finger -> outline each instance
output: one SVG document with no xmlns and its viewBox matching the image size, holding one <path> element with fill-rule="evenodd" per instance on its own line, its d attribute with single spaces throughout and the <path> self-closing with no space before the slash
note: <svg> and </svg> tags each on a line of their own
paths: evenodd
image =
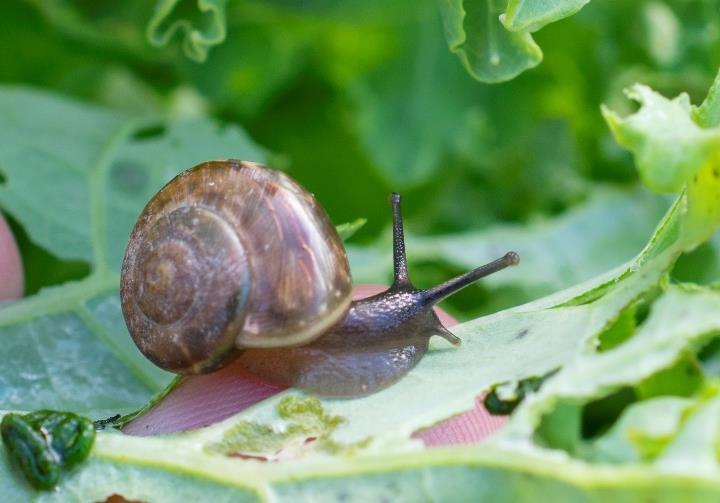
<svg viewBox="0 0 720 503">
<path fill-rule="evenodd" d="M 23 272 L 21 258 L 13 236 L 8 225 L 0 213 L 0 301 L 18 299 L 23 296 Z"/>
</svg>

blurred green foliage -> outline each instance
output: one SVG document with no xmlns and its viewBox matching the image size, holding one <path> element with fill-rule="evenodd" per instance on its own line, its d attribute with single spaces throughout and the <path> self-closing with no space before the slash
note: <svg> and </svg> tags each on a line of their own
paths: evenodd
<svg viewBox="0 0 720 503">
<path fill-rule="evenodd" d="M 554 217 L 582 203 L 607 185 L 627 186 L 637 183 L 631 157 L 614 143 L 598 109 L 602 102 L 621 112 L 629 110 L 620 89 L 638 80 L 669 96 L 687 90 L 696 104 L 703 97 L 720 63 L 720 6 L 713 0 L 645 0 L 589 3 L 575 15 L 544 27 L 532 35 L 503 33 L 499 20 L 494 29 L 500 42 L 509 36 L 538 46 L 532 67 L 507 83 L 486 84 L 472 77 L 487 80 L 472 57 L 488 35 L 477 20 L 504 10 L 505 1 L 433 2 L 429 0 L 324 0 L 160 1 L 132 0 L 109 2 L 46 0 L 8 0 L 0 9 L 0 78 L 2 82 L 34 86 L 107 106 L 125 114 L 144 114 L 180 118 L 210 115 L 223 122 L 241 124 L 254 140 L 271 152 L 272 164 L 288 171 L 316 194 L 336 223 L 368 219 L 352 240 L 359 243 L 374 243 L 390 222 L 386 196 L 392 190 L 403 191 L 409 230 L 415 234 L 434 235 L 476 231 L 503 224 L 519 226 Z M 43 254 L 18 230 L 28 270 L 29 291 L 85 273 L 83 266 L 61 262 Z M 561 16 L 556 13 L 538 21 L 512 1 L 513 16 L 502 19 L 506 26 L 534 29 Z M 426 284 L 446 274 L 446 260 L 416 266 L 417 283 Z M 509 292 L 498 306 L 526 300 L 531 294 Z M 633 240 L 642 244 L 648 230 Z M 625 250 L 615 263 L 630 258 Z M 565 2 L 579 8 L 585 2 Z"/>
</svg>

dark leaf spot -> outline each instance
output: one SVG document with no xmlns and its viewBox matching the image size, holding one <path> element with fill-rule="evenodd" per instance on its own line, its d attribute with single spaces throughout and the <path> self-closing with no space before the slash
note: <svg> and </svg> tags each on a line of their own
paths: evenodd
<svg viewBox="0 0 720 503">
<path fill-rule="evenodd" d="M 162 136 L 166 133 L 166 127 L 159 125 L 156 125 L 144 128 L 137 131 L 132 137 L 132 139 L 137 140 L 145 140 L 154 138 Z"/>
<path fill-rule="evenodd" d="M 515 336 L 513 339 L 514 340 L 518 340 L 523 338 L 529 333 L 529 329 L 527 328 L 520 330 Z"/>
</svg>

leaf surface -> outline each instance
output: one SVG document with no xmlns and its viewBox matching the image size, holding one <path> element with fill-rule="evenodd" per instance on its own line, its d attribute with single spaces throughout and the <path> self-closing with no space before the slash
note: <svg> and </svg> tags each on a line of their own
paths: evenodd
<svg viewBox="0 0 720 503">
<path fill-rule="evenodd" d="M 0 367 L 0 402 L 5 410 L 31 410 L 39 408 L 70 410 L 95 417 L 134 410 L 167 385 L 171 376 L 155 367 L 140 354 L 127 334 L 118 295 L 120 265 L 128 235 L 144 204 L 165 182 L 189 166 L 211 158 L 238 158 L 262 160 L 264 155 L 241 130 L 232 127 L 224 128 L 205 120 L 166 123 L 128 117 L 63 98 L 22 88 L 4 87 L 0 90 L 0 169 L 6 182 L 0 185 L 0 205 L 21 224 L 32 240 L 60 258 L 85 260 L 91 264 L 91 275 L 79 281 L 51 288 L 0 310 L 0 340 L 12 358 L 5 359 Z M 46 184 L 34 183 L 39 179 L 54 181 Z"/>
<path fill-rule="evenodd" d="M 572 15 L 584 7 L 591 0 L 509 0 L 506 12 L 502 17 L 503 24 L 510 30 L 515 31 L 537 31 L 545 25 Z"/>
</svg>

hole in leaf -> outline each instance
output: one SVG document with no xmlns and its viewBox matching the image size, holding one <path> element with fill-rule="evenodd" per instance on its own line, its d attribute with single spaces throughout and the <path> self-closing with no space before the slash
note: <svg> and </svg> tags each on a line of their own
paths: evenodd
<svg viewBox="0 0 720 503">
<path fill-rule="evenodd" d="M 698 352 L 698 362 L 705 376 L 711 378 L 716 378 L 720 377 L 720 334 L 715 334 Z"/>
<path fill-rule="evenodd" d="M 653 459 L 660 454 L 671 439 L 663 433 L 657 433 L 661 428 L 672 429 L 673 413 L 657 420 L 659 427 L 652 430 L 645 439 L 641 431 L 632 438 L 626 438 L 629 430 L 616 431 L 618 427 L 627 429 L 628 421 L 638 417 L 645 410 L 675 410 L 693 401 L 688 398 L 699 396 L 703 388 L 703 373 L 720 368 L 720 337 L 716 337 L 696 353 L 692 352 L 682 355 L 671 365 L 654 373 L 633 386 L 624 386 L 598 399 L 586 401 L 579 399 L 561 399 L 553 409 L 542 417 L 534 436 L 535 442 L 544 447 L 563 450 L 576 457 L 588 460 L 600 459 L 621 462 L 636 459 Z M 627 445 L 618 446 L 618 438 L 622 438 Z"/>
<path fill-rule="evenodd" d="M 688 282 L 706 284 L 720 279 L 720 265 L 716 248 L 718 239 L 714 239 L 709 242 L 704 243 L 692 251 L 684 254 L 680 256 L 671 272 L 671 277 L 675 280 L 681 282 Z"/>
<path fill-rule="evenodd" d="M 561 449 L 571 454 L 574 454 L 580 441 L 580 430 L 582 411 L 582 403 L 571 401 L 560 401 L 552 411 L 543 416 L 535 433 L 534 439 L 536 443 L 546 448 Z"/>
<path fill-rule="evenodd" d="M 80 280 L 90 275 L 90 266 L 87 262 L 78 260 L 77 261 L 63 260 L 50 253 L 46 250 L 32 242 L 22 227 L 15 219 L 8 215 L 6 219 L 15 238 L 24 265 L 25 289 L 26 296 L 32 295 L 45 287 L 62 284 L 66 282 Z"/>
<path fill-rule="evenodd" d="M 637 301 L 623 310 L 615 321 L 605 328 L 597 337 L 598 342 L 597 349 L 600 352 L 608 351 L 620 345 L 632 337 L 648 317 L 652 304 L 661 291 L 659 289 L 647 294 L 644 298 Z"/>
<path fill-rule="evenodd" d="M 682 357 L 669 367 L 658 372 L 641 381 L 636 387 L 639 399 L 648 399 L 663 396 L 690 397 L 697 393 L 702 386 L 703 380 L 703 370 L 696 356 L 691 354 Z"/>
<path fill-rule="evenodd" d="M 5 174 L 0 169 L 0 186 L 3 185 L 5 185 L 7 181 Z"/>
<path fill-rule="evenodd" d="M 161 125 L 153 125 L 139 130 L 135 132 L 132 136 L 132 140 L 146 140 L 156 138 L 162 136 L 166 134 L 166 127 Z"/>
<path fill-rule="evenodd" d="M 628 406 L 637 401 L 637 395 L 634 389 L 630 387 L 624 387 L 619 390 L 601 399 L 588 403 L 582 408 L 581 425 L 581 433 L 582 439 L 586 440 L 594 438 L 606 432 L 617 420 L 622 413 Z"/>
</svg>

